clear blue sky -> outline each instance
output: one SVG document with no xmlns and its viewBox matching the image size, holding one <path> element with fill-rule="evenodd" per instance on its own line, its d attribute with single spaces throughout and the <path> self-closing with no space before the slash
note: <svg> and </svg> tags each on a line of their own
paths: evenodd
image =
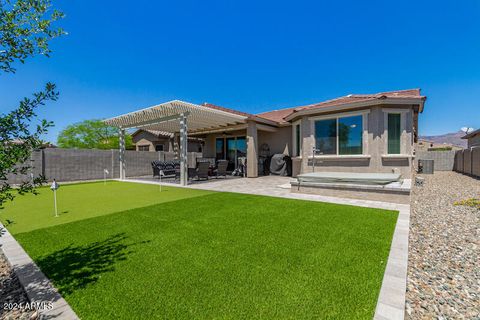
<svg viewBox="0 0 480 320">
<path fill-rule="evenodd" d="M 70 34 L 53 42 L 52 58 L 39 57 L 19 66 L 16 75 L 0 75 L 0 112 L 4 113 L 16 106 L 18 100 L 41 87 L 47 81 L 56 82 L 61 93 L 60 101 L 45 106 L 40 116 L 54 121 L 56 126 L 46 138 L 54 143 L 59 130 L 69 124 L 86 119 L 109 117 L 173 99 L 180 99 L 196 103 L 209 102 L 253 113 L 316 102 L 351 93 L 364 93 L 420 87 L 428 98 L 425 111 L 420 120 L 420 134 L 437 134 L 456 131 L 463 126 L 480 127 L 480 2 L 476 0 L 454 1 L 244 1 L 96 1 L 87 0 L 79 1 L 54 0 L 54 4 L 68 16 L 60 23 Z"/>
</svg>

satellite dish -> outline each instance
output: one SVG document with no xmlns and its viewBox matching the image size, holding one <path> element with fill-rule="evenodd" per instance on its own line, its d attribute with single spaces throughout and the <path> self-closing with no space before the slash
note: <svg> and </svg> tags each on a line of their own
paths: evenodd
<svg viewBox="0 0 480 320">
<path fill-rule="evenodd" d="M 466 134 L 468 134 L 468 133 L 473 131 L 474 129 L 475 128 L 467 127 L 462 127 L 461 130 L 463 132 Z"/>
</svg>

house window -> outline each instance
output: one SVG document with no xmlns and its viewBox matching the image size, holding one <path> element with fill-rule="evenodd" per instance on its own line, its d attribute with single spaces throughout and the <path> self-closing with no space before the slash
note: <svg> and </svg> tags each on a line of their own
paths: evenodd
<svg viewBox="0 0 480 320">
<path fill-rule="evenodd" d="M 138 151 L 149 151 L 149 145 L 141 145 L 139 146 L 138 147 Z"/>
<path fill-rule="evenodd" d="M 395 113 L 388 113 L 388 154 L 401 154 L 401 114 Z"/>
<path fill-rule="evenodd" d="M 328 119 L 326 120 L 320 120 L 315 122 L 315 143 L 317 154 L 326 155 L 330 155 L 337 154 L 337 119 Z"/>
<path fill-rule="evenodd" d="M 354 155 L 363 154 L 363 118 L 362 114 L 357 116 L 343 117 L 315 121 L 315 140 L 316 154 L 325 155 Z"/>
<path fill-rule="evenodd" d="M 294 124 L 294 129 L 293 133 L 294 137 L 294 146 L 293 155 L 298 157 L 299 156 L 301 155 L 301 128 L 300 124 L 296 124 L 295 126 Z"/>
<path fill-rule="evenodd" d="M 164 145 L 162 144 L 159 144 L 155 145 L 155 151 L 164 151 Z"/>
<path fill-rule="evenodd" d="M 363 130 L 362 126 L 363 118 L 360 114 L 360 116 L 347 117 L 338 119 L 338 135 L 339 155 L 355 155 L 362 154 L 363 136 Z"/>
</svg>

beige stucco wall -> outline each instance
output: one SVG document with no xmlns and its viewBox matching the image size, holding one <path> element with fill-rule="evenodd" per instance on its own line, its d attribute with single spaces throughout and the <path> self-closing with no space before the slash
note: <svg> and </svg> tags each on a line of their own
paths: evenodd
<svg viewBox="0 0 480 320">
<path fill-rule="evenodd" d="M 333 172 L 337 171 L 346 172 L 374 172 L 387 173 L 396 172 L 401 173 L 404 178 L 410 178 L 412 171 L 413 139 L 414 137 L 413 133 L 414 115 L 413 108 L 402 106 L 377 106 L 362 110 L 371 110 L 366 116 L 368 120 L 364 136 L 366 140 L 366 144 L 364 144 L 364 154 L 369 157 L 350 158 L 346 157 L 318 158 L 312 159 L 314 143 L 313 120 L 306 116 L 302 118 L 302 172 L 312 172 L 312 161 L 315 161 L 315 171 L 319 172 L 326 171 Z M 411 157 L 397 158 L 381 157 L 387 153 L 387 139 L 386 114 L 383 110 L 392 109 L 404 111 L 404 129 L 401 136 L 402 153 Z"/>
<path fill-rule="evenodd" d="M 265 143 L 269 146 L 271 155 L 281 153 L 289 155 L 291 154 L 292 132 L 291 126 L 278 128 L 276 132 L 271 132 L 259 130 L 257 131 L 258 141 L 258 149 Z M 227 132 L 225 134 L 221 133 L 215 133 L 209 134 L 204 137 L 205 141 L 204 149 L 204 157 L 215 157 L 216 152 L 215 149 L 215 141 L 217 137 L 225 137 L 242 136 L 246 136 L 246 130 L 239 130 L 235 131 Z"/>
<path fill-rule="evenodd" d="M 346 157 L 338 156 L 327 158 L 312 158 L 314 142 L 314 121 L 313 117 L 324 114 L 305 116 L 300 119 L 301 127 L 302 139 L 301 154 L 301 173 L 312 172 L 312 161 L 315 161 L 315 171 L 374 172 L 387 173 L 396 172 L 401 174 L 405 178 L 410 178 L 413 170 L 412 166 L 414 153 L 414 129 L 417 117 L 413 107 L 389 105 L 390 106 L 376 106 L 353 111 L 368 111 L 364 125 L 364 155 L 360 157 Z M 281 153 L 291 155 L 293 141 L 292 126 L 278 128 L 273 132 L 258 130 L 258 149 L 265 143 L 269 145 L 270 154 Z M 401 156 L 387 157 L 387 118 L 388 110 L 402 113 L 401 123 L 403 128 L 401 135 Z M 233 132 L 209 134 L 203 137 L 205 139 L 204 152 L 204 157 L 215 157 L 215 141 L 217 137 L 240 136 L 246 136 L 246 130 L 238 130 Z M 332 111 L 331 115 L 340 113 Z"/>
<path fill-rule="evenodd" d="M 204 139 L 205 143 L 203 149 L 204 158 L 205 157 L 214 157 L 216 156 L 216 152 L 215 148 L 216 138 L 225 137 L 229 137 L 242 136 L 246 137 L 246 129 L 242 130 L 231 131 L 223 133 L 221 132 L 208 134 L 201 137 Z"/>
<path fill-rule="evenodd" d="M 143 146 L 148 145 L 149 147 L 149 151 L 155 151 L 155 146 L 159 144 L 163 144 L 164 151 L 173 151 L 170 139 L 166 138 L 160 138 L 148 132 L 142 131 L 135 134 L 132 138 L 132 142 L 135 144 L 137 152 L 139 150 L 138 146 Z"/>
<path fill-rule="evenodd" d="M 267 144 L 270 149 L 270 155 L 277 154 L 281 154 L 292 155 L 292 130 L 291 125 L 287 127 L 282 127 L 278 128 L 276 132 L 258 131 L 259 148 L 263 144 Z"/>
</svg>

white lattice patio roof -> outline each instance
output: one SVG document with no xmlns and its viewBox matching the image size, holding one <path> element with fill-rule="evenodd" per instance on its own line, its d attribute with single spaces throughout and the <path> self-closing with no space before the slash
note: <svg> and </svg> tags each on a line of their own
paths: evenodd
<svg viewBox="0 0 480 320">
<path fill-rule="evenodd" d="M 186 114 L 188 130 L 191 133 L 219 129 L 229 126 L 246 123 L 248 116 L 234 113 L 205 106 L 186 102 L 178 100 L 171 101 L 140 110 L 104 120 L 103 122 L 109 125 L 123 129 L 136 128 L 169 132 L 180 132 L 180 127 L 179 118 L 181 114 Z"/>
</svg>

